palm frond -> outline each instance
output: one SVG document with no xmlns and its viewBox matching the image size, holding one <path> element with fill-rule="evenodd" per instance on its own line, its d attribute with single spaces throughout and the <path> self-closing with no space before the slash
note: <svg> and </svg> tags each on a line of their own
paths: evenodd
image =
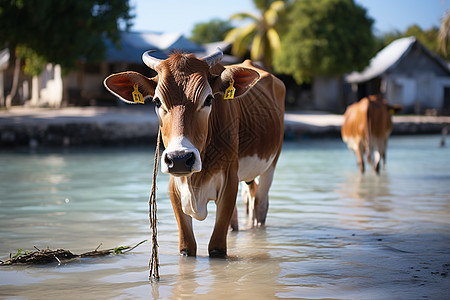
<svg viewBox="0 0 450 300">
<path fill-rule="evenodd" d="M 270 28 L 267 32 L 267 38 L 269 42 L 269 45 L 273 52 L 279 51 L 281 43 L 280 38 L 278 33 L 274 28 Z"/>
<path fill-rule="evenodd" d="M 261 33 L 257 33 L 254 37 L 252 42 L 251 51 L 250 56 L 251 54 L 251 59 L 257 61 L 257 60 L 261 60 L 262 57 L 264 52 L 263 51 L 264 47 L 263 46 L 263 36 Z"/>
<path fill-rule="evenodd" d="M 245 12 L 235 14 L 230 17 L 230 20 L 250 20 L 251 24 L 231 30 L 227 35 L 225 41 L 232 43 L 232 54 L 238 56 L 242 57 L 249 48 L 251 42 L 250 54 L 252 59 L 262 61 L 269 70 L 272 64 L 273 53 L 279 50 L 280 46 L 280 38 L 276 28 L 283 16 L 282 12 L 286 6 L 284 1 L 279 0 L 275 1 L 271 0 L 254 0 L 255 5 L 262 14 L 259 16 Z"/>
<path fill-rule="evenodd" d="M 275 1 L 270 5 L 269 10 L 273 10 L 277 12 L 280 12 L 284 10 L 286 6 L 286 5 L 284 1 Z"/>
<path fill-rule="evenodd" d="M 241 13 L 237 13 L 230 16 L 230 20 L 238 20 L 240 21 L 248 19 L 252 20 L 256 22 L 259 22 L 259 18 L 258 16 L 251 13 L 243 12 Z"/>
<path fill-rule="evenodd" d="M 226 34 L 224 41 L 228 43 L 234 43 L 240 34 L 243 28 L 237 27 L 232 29 Z"/>
<path fill-rule="evenodd" d="M 232 47 L 232 54 L 240 57 L 244 56 L 244 55 L 247 50 L 251 40 L 254 35 L 255 35 L 257 27 L 257 24 L 252 23 L 252 24 L 247 25 L 246 27 L 240 28 L 240 30 L 239 34 L 235 40 Z"/>
<path fill-rule="evenodd" d="M 268 27 L 272 27 L 277 23 L 278 19 L 278 13 L 274 10 L 267 10 L 264 14 L 264 19 Z"/>
</svg>

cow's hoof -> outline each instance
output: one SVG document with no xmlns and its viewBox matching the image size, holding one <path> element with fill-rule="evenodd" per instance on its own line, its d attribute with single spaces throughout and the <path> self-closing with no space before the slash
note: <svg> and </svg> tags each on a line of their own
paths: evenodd
<svg viewBox="0 0 450 300">
<path fill-rule="evenodd" d="M 225 249 L 213 249 L 209 251 L 209 256 L 212 258 L 224 258 L 228 255 L 227 254 Z"/>
<path fill-rule="evenodd" d="M 188 249 L 181 249 L 180 251 L 180 255 L 183 256 L 193 256 L 197 255 L 195 253 L 191 253 Z"/>
</svg>

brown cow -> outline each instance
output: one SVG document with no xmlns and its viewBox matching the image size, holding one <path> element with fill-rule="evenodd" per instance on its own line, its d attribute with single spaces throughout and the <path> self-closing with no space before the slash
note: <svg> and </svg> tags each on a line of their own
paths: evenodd
<svg viewBox="0 0 450 300">
<path fill-rule="evenodd" d="M 386 161 L 386 154 L 387 140 L 392 131 L 393 125 L 391 118 L 391 113 L 399 111 L 403 108 L 398 105 L 390 105 L 379 95 L 371 95 L 362 99 L 358 102 L 351 104 L 346 110 L 344 117 L 344 122 L 341 128 L 342 139 L 347 145 L 349 149 L 355 152 L 361 173 L 364 173 L 364 155 L 367 154 L 367 160 L 378 174 L 380 169 L 380 161 L 383 160 L 383 167 Z"/>
<path fill-rule="evenodd" d="M 245 181 L 253 184 L 255 178 L 259 176 L 259 182 L 254 200 L 254 223 L 258 225 L 264 224 L 268 208 L 268 192 L 271 185 L 276 164 L 281 150 L 284 130 L 284 108 L 285 86 L 279 79 L 246 61 L 242 64 L 224 67 L 218 63 L 224 55 L 219 51 L 200 60 L 191 54 L 173 54 L 165 60 L 156 59 L 147 52 L 143 55 L 144 62 L 159 74 L 151 79 L 134 72 L 126 72 L 112 75 L 105 79 L 105 86 L 115 95 L 126 102 L 133 103 L 133 93 L 136 89 L 143 95 L 138 97 L 152 97 L 155 104 L 165 149 L 161 158 L 161 172 L 170 174 L 169 192 L 179 229 L 179 249 L 181 254 L 195 257 L 197 248 L 192 226 L 192 217 L 198 220 L 204 220 L 207 215 L 207 203 L 213 199 L 217 206 L 215 226 L 208 246 L 209 256 L 226 256 L 226 238 L 230 221 L 234 211 L 239 181 Z"/>
</svg>

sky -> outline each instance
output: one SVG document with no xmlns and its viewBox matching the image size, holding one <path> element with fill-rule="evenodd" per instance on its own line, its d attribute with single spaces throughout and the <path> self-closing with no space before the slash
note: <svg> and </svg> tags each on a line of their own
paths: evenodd
<svg viewBox="0 0 450 300">
<path fill-rule="evenodd" d="M 240 12 L 248 12 L 257 13 L 252 0 L 227 0 L 223 1 L 205 0 L 130 0 L 131 5 L 135 9 L 131 12 L 136 16 L 131 31 L 147 31 L 171 33 L 181 33 L 189 38 L 195 24 L 207 22 L 214 18 L 218 18 L 226 21 L 232 14 Z M 375 33 L 381 33 L 390 32 L 394 30 L 404 31 L 410 26 L 417 23 L 424 31 L 434 26 L 439 27 L 440 20 L 446 10 L 450 8 L 450 0 L 355 0 L 355 2 L 363 7 L 367 9 L 368 14 L 374 21 L 374 25 Z M 234 25 L 239 25 L 239 23 L 234 23 Z"/>
</svg>

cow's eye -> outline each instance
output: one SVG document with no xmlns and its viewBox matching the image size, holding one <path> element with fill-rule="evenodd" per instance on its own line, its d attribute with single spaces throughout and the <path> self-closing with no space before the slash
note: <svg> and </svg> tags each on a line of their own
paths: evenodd
<svg viewBox="0 0 450 300">
<path fill-rule="evenodd" d="M 160 100 L 158 99 L 160 98 L 155 97 L 153 100 L 153 102 L 155 102 L 156 107 L 159 108 L 160 108 L 162 104 Z"/>
<path fill-rule="evenodd" d="M 215 98 L 211 95 L 207 96 L 207 97 L 204 102 L 204 106 L 207 107 L 211 106 L 212 100 Z"/>
</svg>

